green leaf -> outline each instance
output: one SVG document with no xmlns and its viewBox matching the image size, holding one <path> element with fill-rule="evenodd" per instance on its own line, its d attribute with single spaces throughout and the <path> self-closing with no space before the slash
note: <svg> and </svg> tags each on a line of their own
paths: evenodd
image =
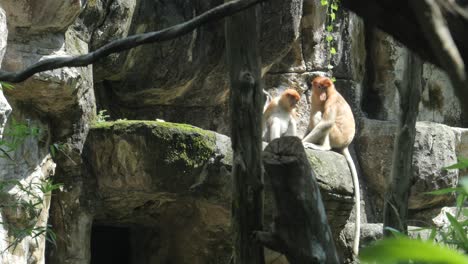
<svg viewBox="0 0 468 264">
<path fill-rule="evenodd" d="M 334 12 L 330 13 L 330 15 L 331 21 L 335 21 L 336 17 L 336 14 Z"/>
<path fill-rule="evenodd" d="M 54 146 L 55 144 L 51 145 L 50 144 L 49 149 L 50 153 L 52 158 L 55 158 L 56 156 L 55 146 Z"/>
<path fill-rule="evenodd" d="M 334 39 L 333 38 L 331 35 L 327 35 L 326 37 L 326 41 L 329 42 L 330 42 Z"/>
<path fill-rule="evenodd" d="M 454 192 L 458 192 L 462 191 L 462 188 L 446 188 L 442 189 L 429 192 L 425 192 L 424 194 L 435 195 L 439 195 L 448 194 Z"/>
<path fill-rule="evenodd" d="M 336 78 L 334 77 L 332 77 L 330 78 L 333 83 L 336 82 Z"/>
<path fill-rule="evenodd" d="M 459 178 L 459 183 L 462 187 L 464 189 L 464 193 L 468 195 L 468 177 L 464 176 L 466 177 L 464 177 L 460 179 Z"/>
<path fill-rule="evenodd" d="M 336 50 L 333 46 L 330 50 L 330 54 L 335 55 L 336 54 Z"/>
<path fill-rule="evenodd" d="M 458 161 L 457 163 L 447 167 L 442 168 L 446 170 L 455 169 L 463 169 L 468 168 L 468 159 L 460 157 L 458 157 Z"/>
<path fill-rule="evenodd" d="M 333 25 L 328 25 L 326 28 L 326 29 L 328 32 L 332 32 L 333 30 Z"/>
<path fill-rule="evenodd" d="M 331 70 L 332 68 L 333 70 L 334 66 L 330 64 L 328 66 L 327 64 L 327 69 Z"/>
<path fill-rule="evenodd" d="M 418 240 L 414 240 L 406 238 L 392 238 L 378 241 L 372 245 L 362 250 L 359 257 L 360 257 L 361 263 L 377 263 L 382 264 L 399 263 L 403 261 L 411 260 L 415 262 L 440 263 L 451 264 L 459 264 L 468 263 L 468 257 L 452 249 L 429 242 Z"/>
<path fill-rule="evenodd" d="M 467 234 L 462 226 L 457 220 L 456 218 L 449 213 L 446 213 L 446 215 L 452 226 L 456 232 L 455 233 L 458 238 L 463 244 L 464 246 L 462 247 L 467 248 L 468 248 L 468 238 Z"/>
<path fill-rule="evenodd" d="M 406 237 L 406 235 L 402 233 L 398 230 L 394 228 L 390 227 L 386 227 L 383 229 L 390 231 L 394 237 Z"/>
<path fill-rule="evenodd" d="M 430 234 L 428 238 L 429 241 L 434 241 L 435 238 L 437 234 L 437 229 L 433 227 Z"/>
<path fill-rule="evenodd" d="M 462 208 L 465 202 L 467 197 L 466 196 L 466 195 L 462 193 L 458 195 L 456 200 L 456 204 L 457 208 Z"/>
<path fill-rule="evenodd" d="M 326 0 L 321 0 L 321 5 L 324 6 L 328 5 L 328 1 Z"/>
<path fill-rule="evenodd" d="M 0 82 L 0 83 L 2 87 L 2 88 L 6 88 L 6 89 L 10 90 L 14 89 L 14 86 L 12 84 L 5 82 Z"/>
<path fill-rule="evenodd" d="M 331 6 L 332 10 L 333 10 L 337 11 L 338 9 L 338 4 L 336 3 L 332 3 Z"/>
</svg>

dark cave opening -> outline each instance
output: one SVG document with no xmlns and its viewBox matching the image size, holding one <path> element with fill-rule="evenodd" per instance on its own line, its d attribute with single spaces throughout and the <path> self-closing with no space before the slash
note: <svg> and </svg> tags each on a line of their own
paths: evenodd
<svg viewBox="0 0 468 264">
<path fill-rule="evenodd" d="M 91 264 L 131 264 L 131 252 L 130 229 L 126 227 L 121 227 L 98 225 L 93 225 L 91 236 Z"/>
</svg>

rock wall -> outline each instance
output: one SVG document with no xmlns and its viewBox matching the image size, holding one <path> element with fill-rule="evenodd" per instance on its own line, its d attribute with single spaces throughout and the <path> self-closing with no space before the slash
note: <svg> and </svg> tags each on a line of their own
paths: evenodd
<svg viewBox="0 0 468 264">
<path fill-rule="evenodd" d="M 88 67 L 58 69 L 38 74 L 10 89 L 0 90 L 0 133 L 14 127 L 12 119 L 38 129 L 39 135 L 29 137 L 11 154 L 18 162 L 0 159 L 0 179 L 30 180 L 51 178 L 65 186 L 52 197 L 50 215 L 41 214 L 37 223 L 43 224 L 48 218 L 58 236 L 56 246 L 48 248 L 47 263 L 89 263 L 94 249 L 97 242 L 115 232 L 132 248 L 139 248 L 129 258 L 136 263 L 158 263 L 170 258 L 177 263 L 217 263 L 228 255 L 230 245 L 225 241 L 229 234 L 229 182 L 210 177 L 228 174 L 230 156 L 204 156 L 200 162 L 186 163 L 200 155 L 198 148 L 170 154 L 165 163 L 155 166 L 151 161 L 161 153 L 162 143 L 154 139 L 147 126 L 109 130 L 95 126 L 88 138 L 89 127 L 96 122 L 96 110 L 106 110 L 111 119 L 163 120 L 190 124 L 229 136 L 228 90 L 224 50 L 223 22 L 206 25 L 181 38 L 156 44 L 150 44 L 107 57 Z M 333 34 L 338 53 L 331 58 L 325 44 L 325 11 L 318 0 L 272 0 L 263 4 L 261 19 L 261 57 L 265 87 L 273 96 L 290 86 L 303 95 L 299 104 L 299 136 L 303 136 L 309 117 L 310 78 L 328 73 L 328 61 L 332 64 L 337 87 L 352 107 L 359 127 L 352 148 L 359 170 L 366 208 L 362 222 L 381 222 L 381 195 L 385 190 L 388 179 L 399 100 L 395 84 L 407 69 L 405 62 L 408 50 L 385 34 L 365 24 L 355 15 L 339 10 Z M 84 54 L 110 41 L 134 34 L 162 29 L 180 23 L 224 2 L 220 0 L 171 1 L 129 0 L 28 1 L 24 0 L 3 0 L 0 6 L 0 33 L 0 59 L 2 70 L 18 70 L 45 58 L 73 54 Z M 430 221 L 440 208 L 453 203 L 452 196 L 428 197 L 422 192 L 457 185 L 458 171 L 443 171 L 443 167 L 456 162 L 456 156 L 468 156 L 468 131 L 460 100 L 456 98 L 445 74 L 433 66 L 425 63 L 423 77 L 424 97 L 421 103 L 413 163 L 415 177 L 409 204 L 414 220 Z M 321 186 L 329 217 L 337 237 L 349 217 L 352 221 L 352 188 L 347 170 L 338 153 L 310 152 L 310 158 Z M 0 255 L 0 263 L 44 263 L 44 239 L 35 244 L 25 237 L 17 248 Z M 0 221 L 21 222 L 28 214 L 1 209 Z M 0 250 L 8 246 L 14 230 L 7 225 L 0 225 Z M 172 149 L 184 147 L 185 137 L 175 132 Z M 224 141 L 222 153 L 228 153 L 229 139 L 218 135 L 214 142 Z M 173 172 L 172 161 L 185 170 Z M 12 186 L 5 199 L 10 199 L 15 190 Z M 49 208 L 49 198 L 45 196 L 43 208 Z M 150 260 L 142 260 L 148 252 L 152 252 Z M 103 252 L 116 252 L 109 248 L 99 248 Z"/>
<path fill-rule="evenodd" d="M 57 247 L 50 246 L 50 259 L 55 258 L 54 250 L 58 248 L 65 253 L 71 246 L 74 255 L 83 244 L 73 245 L 74 238 L 69 241 L 69 235 L 74 229 L 79 237 L 81 230 L 77 230 L 72 221 L 65 224 L 62 216 L 75 213 L 73 209 L 81 210 L 77 204 L 77 196 L 73 196 L 79 188 L 81 162 L 80 153 L 88 131 L 88 125 L 95 115 L 95 105 L 92 74 L 92 67 L 64 68 L 38 74 L 24 82 L 14 85 L 14 89 L 4 89 L 5 96 L 13 107 L 13 115 L 15 122 L 39 129 L 39 134 L 33 137 L 28 137 L 24 143 L 13 152 L 14 163 L 5 158 L 0 160 L 2 168 L 1 179 L 5 180 L 12 179 L 26 183 L 42 183 L 46 178 L 64 184 L 64 189 L 56 194 L 51 203 L 50 196 L 43 193 L 37 193 L 44 201 L 44 213 L 38 217 L 36 227 L 45 227 L 48 223 L 54 226 L 53 230 L 57 235 Z M 52 0 L 39 2 L 16 1 L 1 1 L 0 6 L 5 9 L 9 35 L 5 56 L 1 68 L 10 71 L 18 70 L 45 58 L 73 54 L 83 54 L 88 52 L 88 44 L 80 38 L 78 33 L 69 27 L 84 8 L 84 1 L 61 2 Z M 45 237 L 40 235 L 37 242 L 27 235 L 16 248 L 12 247 L 3 255 L 4 263 L 45 263 Z M 14 239 L 21 236 L 14 231 L 25 227 L 4 225 L 6 240 L 2 236 L 2 250 L 9 246 Z M 28 212 L 20 211 L 3 213 L 3 218 L 15 223 L 29 217 Z M 15 127 L 11 118 L 5 130 Z M 62 226 L 67 224 L 74 225 L 70 229 Z M 17 193 L 13 187 L 8 193 Z M 49 217 L 48 209 L 50 204 L 52 209 Z M 73 216 L 72 220 L 83 221 Z M 27 201 L 27 195 L 23 198 Z"/>
</svg>

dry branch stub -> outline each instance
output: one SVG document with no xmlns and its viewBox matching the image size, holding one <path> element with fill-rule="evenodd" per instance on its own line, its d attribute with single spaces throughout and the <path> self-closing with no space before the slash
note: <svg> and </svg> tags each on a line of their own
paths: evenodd
<svg viewBox="0 0 468 264">
<path fill-rule="evenodd" d="M 308 263 L 340 263 L 322 200 L 318 185 L 301 141 L 296 137 L 282 137 L 271 142 L 266 148 L 263 154 L 263 162 L 267 176 L 270 180 L 276 209 L 273 229 L 269 232 L 260 231 L 255 233 L 258 240 L 266 246 L 285 255 L 291 264 Z"/>
</svg>

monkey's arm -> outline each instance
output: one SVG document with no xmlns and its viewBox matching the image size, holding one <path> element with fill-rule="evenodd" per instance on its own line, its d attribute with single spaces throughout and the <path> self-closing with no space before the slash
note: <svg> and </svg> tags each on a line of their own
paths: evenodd
<svg viewBox="0 0 468 264">
<path fill-rule="evenodd" d="M 322 145 L 327 137 L 331 129 L 335 123 L 336 115 L 336 111 L 330 108 L 325 110 L 325 112 L 321 118 L 320 122 L 314 127 L 313 127 L 312 131 L 305 136 L 302 141 L 305 142 Z M 320 117 L 312 117 L 317 119 Z"/>
<path fill-rule="evenodd" d="M 275 139 L 280 137 L 281 135 L 281 121 L 280 119 L 276 117 L 272 117 L 271 120 L 271 124 L 269 130 L 270 134 L 270 138 L 269 140 L 271 141 Z"/>
<path fill-rule="evenodd" d="M 290 120 L 288 124 L 288 128 L 285 134 L 283 135 L 288 136 L 297 136 L 297 127 L 296 120 L 294 118 L 290 118 Z"/>
</svg>

